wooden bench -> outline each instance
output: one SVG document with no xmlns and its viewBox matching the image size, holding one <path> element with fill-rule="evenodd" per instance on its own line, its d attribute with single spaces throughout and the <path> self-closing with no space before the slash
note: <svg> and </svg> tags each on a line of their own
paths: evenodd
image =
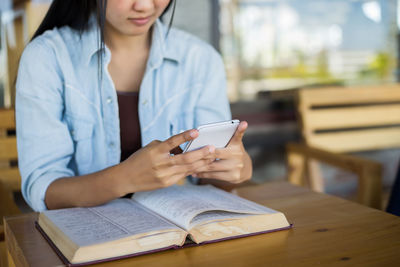
<svg viewBox="0 0 400 267">
<path fill-rule="evenodd" d="M 306 89 L 299 90 L 297 94 L 297 107 L 303 140 L 303 144 L 287 144 L 287 157 L 289 168 L 289 181 L 295 184 L 309 184 L 315 191 L 324 191 L 324 187 L 317 161 L 327 163 L 354 173 L 359 177 L 358 200 L 362 204 L 381 209 L 382 173 L 382 167 L 380 163 L 355 156 L 345 155 L 345 153 L 393 148 L 400 148 L 400 85 L 383 85 L 382 86 L 356 87 L 345 88 L 341 87 Z"/>
</svg>

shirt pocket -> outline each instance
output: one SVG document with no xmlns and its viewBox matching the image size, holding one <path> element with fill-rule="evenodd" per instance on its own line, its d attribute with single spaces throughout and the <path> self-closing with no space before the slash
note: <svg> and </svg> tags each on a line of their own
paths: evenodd
<svg viewBox="0 0 400 267">
<path fill-rule="evenodd" d="M 170 120 L 170 133 L 171 135 L 175 135 L 191 129 L 194 128 L 194 117 L 193 113 L 186 112 L 188 113 L 185 113 L 179 114 Z"/>
<path fill-rule="evenodd" d="M 194 128 L 194 114 L 191 112 L 185 112 L 181 114 L 179 114 L 170 120 L 170 134 L 171 136 L 179 134 L 187 130 Z M 182 144 L 180 146 L 183 150 L 187 143 L 187 142 L 186 142 Z"/>
<path fill-rule="evenodd" d="M 71 137 L 73 141 L 74 149 L 73 161 L 74 161 L 78 175 L 86 174 L 91 172 L 91 168 L 93 164 L 93 155 L 94 149 L 93 145 L 94 141 L 94 123 L 73 118 L 67 118 L 68 121 Z"/>
</svg>

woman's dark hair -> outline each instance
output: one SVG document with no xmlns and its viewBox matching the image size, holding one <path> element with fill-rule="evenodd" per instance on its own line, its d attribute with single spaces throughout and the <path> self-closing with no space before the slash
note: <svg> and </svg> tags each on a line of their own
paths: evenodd
<svg viewBox="0 0 400 267">
<path fill-rule="evenodd" d="M 31 41 L 46 31 L 57 27 L 68 26 L 76 30 L 81 34 L 89 28 L 89 19 L 94 12 L 96 15 L 100 31 L 99 46 L 101 53 L 98 53 L 98 65 L 100 76 L 102 73 L 102 61 L 104 50 L 104 29 L 106 18 L 106 14 L 107 0 L 53 0 L 45 17 L 31 39 Z M 176 0 L 171 0 L 161 16 L 161 20 L 172 6 L 172 11 L 168 27 L 168 32 L 172 24 L 176 5 Z"/>
</svg>

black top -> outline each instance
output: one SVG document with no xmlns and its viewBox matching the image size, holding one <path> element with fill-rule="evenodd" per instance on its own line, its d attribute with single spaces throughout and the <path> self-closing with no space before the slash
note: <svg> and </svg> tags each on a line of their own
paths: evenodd
<svg viewBox="0 0 400 267">
<path fill-rule="evenodd" d="M 138 108 L 139 92 L 117 92 L 119 109 L 120 127 L 121 149 L 121 161 L 123 161 L 136 151 L 141 148 L 141 136 L 139 119 L 138 112 Z"/>
</svg>

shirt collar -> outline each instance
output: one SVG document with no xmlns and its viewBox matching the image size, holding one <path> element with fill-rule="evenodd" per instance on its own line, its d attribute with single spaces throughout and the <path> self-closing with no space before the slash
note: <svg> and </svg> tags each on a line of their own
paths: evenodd
<svg viewBox="0 0 400 267">
<path fill-rule="evenodd" d="M 93 56 L 99 51 L 99 46 L 98 46 L 100 38 L 100 33 L 99 28 L 97 24 L 96 16 L 92 15 L 89 20 L 89 28 L 82 33 L 81 40 L 82 50 L 83 54 L 82 55 L 86 62 L 88 66 L 89 65 Z"/>
<path fill-rule="evenodd" d="M 155 69 L 161 66 L 164 59 L 171 60 L 179 63 L 179 56 L 176 48 L 169 46 L 168 38 L 171 38 L 168 33 L 168 29 L 158 18 L 153 26 L 152 38 L 152 42 L 148 62 L 148 66 Z M 89 23 L 89 29 L 85 31 L 82 35 L 81 39 L 83 48 L 83 55 L 86 60 L 86 64 L 90 64 L 93 56 L 97 54 L 100 50 L 98 45 L 100 38 L 100 33 L 98 25 L 95 16 L 91 16 Z M 106 55 L 110 53 L 107 47 L 105 47 L 106 51 Z"/>
</svg>

